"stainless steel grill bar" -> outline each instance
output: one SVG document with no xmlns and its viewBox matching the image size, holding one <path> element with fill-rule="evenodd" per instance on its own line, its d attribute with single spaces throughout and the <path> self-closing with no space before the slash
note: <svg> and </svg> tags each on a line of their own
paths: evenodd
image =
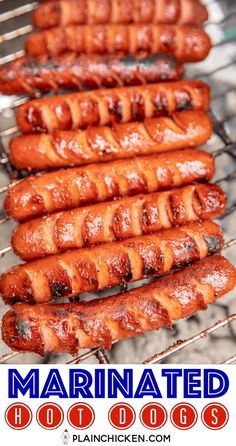
<svg viewBox="0 0 236 446">
<path fill-rule="evenodd" d="M 4 193 L 8 190 L 9 186 L 9 185 L 5 186 L 4 186 L 0 188 L 0 194 Z"/>
<path fill-rule="evenodd" d="M 97 354 L 99 350 L 101 350 L 100 348 L 96 348 L 96 349 L 89 350 L 89 351 L 75 358 L 74 358 L 66 363 L 67 364 L 78 364 L 91 357 L 92 356 Z"/>
<path fill-rule="evenodd" d="M 8 247 L 4 248 L 6 249 L 1 249 L 0 252 L 0 258 L 4 256 L 6 253 L 11 251 L 12 249 L 10 246 Z"/>
<path fill-rule="evenodd" d="M 0 358 L 0 363 L 3 363 L 10 360 L 15 357 L 21 354 L 18 352 L 11 352 L 13 353 L 6 354 L 1 357 Z"/>
<path fill-rule="evenodd" d="M 230 365 L 236 362 L 236 355 L 235 355 L 231 357 L 222 362 L 221 364 L 226 365 Z"/>
<path fill-rule="evenodd" d="M 215 184 L 218 184 L 224 182 L 229 182 L 235 179 L 236 179 L 236 171 L 234 171 L 234 172 L 225 177 L 222 178 L 216 181 Z"/>
<path fill-rule="evenodd" d="M 9 220 L 11 218 L 7 216 L 6 216 L 1 219 L 0 220 L 0 224 L 2 224 Z"/>
<path fill-rule="evenodd" d="M 181 350 L 199 340 L 205 338 L 216 331 L 222 328 L 235 321 L 236 321 L 236 314 L 234 314 L 227 318 L 219 322 L 218 322 L 205 330 L 190 338 L 183 341 L 179 341 L 166 349 L 163 352 L 156 354 L 144 361 L 144 364 L 153 364 L 158 363 L 164 360 L 171 355 Z"/>
<path fill-rule="evenodd" d="M 23 97 L 19 98 L 13 101 L 12 103 L 5 107 L 0 107 L 0 113 L 2 113 L 6 111 L 7 110 L 15 109 L 16 108 L 22 105 L 28 101 L 30 99 L 27 97 Z"/>
<path fill-rule="evenodd" d="M 25 51 L 24 50 L 20 50 L 15 52 L 4 56 L 0 58 L 0 66 L 8 63 L 12 62 L 17 59 L 24 56 L 25 55 Z"/>
<path fill-rule="evenodd" d="M 25 35 L 31 32 L 33 29 L 32 25 L 26 25 L 22 27 L 12 31 L 0 35 L 0 44 L 6 41 L 12 40 Z"/>
<path fill-rule="evenodd" d="M 0 23 L 2 23 L 9 20 L 20 16 L 30 12 L 34 10 L 36 8 L 37 4 L 37 2 L 32 2 L 16 8 L 0 14 Z"/>
<path fill-rule="evenodd" d="M 99 361 L 99 363 L 104 364 L 108 364 L 111 362 L 108 359 L 107 355 L 104 349 L 99 349 L 96 354 L 96 356 Z"/>
<path fill-rule="evenodd" d="M 18 127 L 17 126 L 1 131 L 0 132 L 0 137 L 3 137 L 10 136 L 18 132 Z"/>
<path fill-rule="evenodd" d="M 222 216 L 218 217 L 219 220 L 222 220 L 232 214 L 236 209 L 236 203 L 234 204 L 229 208 L 228 208 Z"/>
</svg>

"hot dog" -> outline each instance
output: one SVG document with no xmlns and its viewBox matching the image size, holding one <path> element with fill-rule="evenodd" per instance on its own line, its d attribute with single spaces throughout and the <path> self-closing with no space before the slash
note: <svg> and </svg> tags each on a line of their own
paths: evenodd
<svg viewBox="0 0 236 446">
<path fill-rule="evenodd" d="M 134 0 L 100 0 L 98 3 L 97 0 L 61 0 L 56 3 L 50 2 L 39 6 L 33 14 L 33 22 L 35 27 L 42 29 L 48 28 L 54 26 L 73 24 L 127 23 L 176 23 L 196 25 L 201 25 L 208 19 L 207 8 L 196 0 L 142 0 L 138 1 Z"/>
<path fill-rule="evenodd" d="M 56 130 L 67 130 L 81 128 L 85 128 L 89 126 L 108 125 L 117 122 L 143 121 L 143 119 L 172 114 L 176 111 L 180 111 L 188 109 L 199 110 L 206 110 L 209 108 L 210 94 L 210 89 L 206 83 L 199 81 L 179 81 L 181 82 L 162 83 L 146 86 L 130 87 L 79 93 L 68 94 L 31 100 L 20 106 L 17 110 L 16 117 L 19 128 L 23 133 L 52 132 Z"/>
<path fill-rule="evenodd" d="M 140 53 L 149 54 L 153 54 L 160 53 L 173 55 L 176 59 L 182 62 L 195 62 L 200 61 L 206 58 L 211 48 L 211 41 L 209 36 L 204 30 L 192 27 L 177 25 L 148 25 L 142 24 L 122 25 L 107 24 L 103 25 L 68 25 L 64 27 L 56 27 L 45 30 L 32 33 L 26 40 L 25 45 L 25 49 L 26 53 L 34 57 L 44 54 L 55 56 L 68 51 L 90 54 L 94 53 L 103 54 L 109 53 L 110 54 L 116 53 L 136 55 Z"/>
<path fill-rule="evenodd" d="M 12 350 L 34 352 L 42 355 L 46 352 L 68 352 L 74 355 L 81 348 L 103 347 L 110 349 L 113 341 L 141 335 L 145 332 L 163 327 L 171 328 L 174 321 L 187 317 L 201 310 L 206 310 L 207 306 L 234 288 L 236 284 L 236 271 L 232 264 L 222 256 L 213 256 L 202 260 L 190 266 L 179 272 L 164 277 L 148 285 L 107 298 L 87 302 L 49 305 L 45 304 L 32 305 L 26 304 L 17 304 L 3 317 L 2 336 L 4 341 Z"/>
<path fill-rule="evenodd" d="M 107 55 L 78 55 L 75 53 L 68 53 L 51 59 L 44 56 L 40 57 L 36 60 L 30 57 L 26 57 L 19 59 L 3 68 L 0 69 L 0 91 L 6 94 L 19 94 L 24 93 L 34 96 L 38 90 L 44 92 L 50 90 L 57 91 L 59 88 L 82 91 L 83 89 L 110 88 L 154 83 L 162 81 L 174 81 L 180 79 L 183 74 L 183 65 L 177 62 L 173 57 L 166 55 L 156 55 L 139 58 L 131 56 Z"/>
<path fill-rule="evenodd" d="M 40 218 L 24 223 L 15 230 L 12 240 L 12 245 L 15 252 L 25 259 L 36 258 L 51 254 L 56 254 L 65 250 L 85 247 L 152 233 L 164 229 L 194 221 L 214 218 L 225 212 L 226 198 L 222 190 L 217 186 L 209 184 L 187 186 L 180 189 L 175 189 L 168 191 L 120 199 L 111 202 L 107 202 L 63 212 Z"/>
<path fill-rule="evenodd" d="M 4 206 L 7 214 L 20 221 L 27 220 L 54 212 L 124 196 L 130 196 L 140 193 L 148 193 L 170 188 L 183 186 L 196 181 L 208 181 L 213 177 L 215 170 L 214 158 L 208 153 L 195 149 L 184 149 L 186 150 L 172 152 L 144 157 L 132 158 L 125 161 L 117 161 L 84 167 L 64 170 L 26 178 L 14 185 L 10 186 L 6 196 Z"/>
<path fill-rule="evenodd" d="M 11 162 L 17 169 L 35 171 L 46 170 L 54 168 L 67 167 L 87 164 L 93 162 L 108 161 L 140 155 L 147 155 L 205 144 L 212 134 L 212 123 L 208 114 L 200 111 L 175 112 L 171 117 L 162 117 L 147 119 L 142 122 L 119 124 L 114 124 L 112 128 L 106 126 L 90 127 L 85 130 L 58 131 L 50 134 L 36 134 L 17 136 L 10 141 L 9 154 Z"/>
<path fill-rule="evenodd" d="M 4 301 L 8 304 L 19 302 L 42 303 L 56 300 L 60 297 L 71 297 L 87 292 L 95 291 L 113 287 L 156 275 L 161 275 L 168 272 L 173 268 L 195 261 L 217 252 L 223 247 L 224 241 L 220 228 L 214 223 L 208 221 L 201 223 L 194 223 L 178 228 L 174 228 L 151 235 L 140 236 L 119 242 L 107 243 L 94 247 L 75 250 L 35 261 L 15 267 L 7 272 L 1 279 L 0 288 Z"/>
</svg>

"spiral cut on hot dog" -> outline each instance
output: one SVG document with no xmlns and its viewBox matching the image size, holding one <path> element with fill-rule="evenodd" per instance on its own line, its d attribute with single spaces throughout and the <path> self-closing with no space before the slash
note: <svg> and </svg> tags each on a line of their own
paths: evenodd
<svg viewBox="0 0 236 446">
<path fill-rule="evenodd" d="M 20 106 L 17 110 L 16 117 L 18 126 L 23 133 L 52 132 L 55 130 L 67 130 L 80 128 L 84 129 L 91 125 L 93 126 L 110 125 L 115 122 L 144 121 L 142 119 L 174 114 L 172 113 L 176 111 L 181 111 L 189 109 L 198 110 L 206 110 L 209 108 L 210 96 L 210 91 L 209 87 L 206 83 L 199 81 L 179 81 L 181 82 L 161 83 L 152 85 L 102 90 L 96 90 L 89 92 L 77 93 L 61 95 L 32 100 Z M 97 145 L 100 146 L 98 137 Z"/>
<path fill-rule="evenodd" d="M 90 127 L 85 130 L 58 131 L 50 134 L 35 134 L 18 136 L 12 139 L 9 146 L 9 154 L 11 162 L 17 169 L 36 171 L 87 164 L 92 162 L 109 161 L 140 155 L 147 155 L 189 147 L 202 145 L 211 137 L 212 131 L 211 119 L 207 113 L 199 111 L 187 111 L 183 112 L 176 112 L 170 117 L 162 117 L 147 119 L 142 122 L 119 124 L 114 124 L 111 128 L 107 126 Z"/>
<path fill-rule="evenodd" d="M 63 212 L 40 218 L 24 223 L 15 230 L 12 240 L 12 245 L 15 252 L 25 259 L 36 258 L 51 254 L 56 254 L 65 250 L 85 247 L 152 233 L 164 229 L 194 221 L 215 218 L 225 211 L 226 199 L 224 192 L 216 185 L 190 185 L 180 189 L 174 189 L 169 191 L 137 196 L 94 205 Z"/>
<path fill-rule="evenodd" d="M 182 62 L 195 62 L 200 61 L 206 58 L 211 48 L 211 41 L 207 33 L 202 29 L 192 27 L 176 25 L 147 25 L 143 24 L 135 25 L 120 25 L 108 24 L 106 25 L 68 25 L 64 27 L 57 27 L 33 33 L 26 39 L 25 46 L 26 53 L 34 57 L 44 54 L 48 54 L 54 56 L 70 51 L 89 54 L 96 53 L 101 54 L 112 53 L 130 54 L 135 55 L 140 53 L 149 54 L 153 54 L 160 53 L 173 55 L 176 59 Z"/>
<path fill-rule="evenodd" d="M 34 352 L 42 355 L 46 352 L 68 352 L 74 355 L 81 348 L 103 347 L 110 349 L 113 341 L 141 335 L 148 331 L 164 327 L 170 329 L 174 321 L 190 316 L 201 310 L 206 310 L 207 306 L 234 288 L 236 284 L 236 272 L 232 264 L 222 256 L 212 256 L 180 271 L 164 277 L 148 285 L 104 299 L 97 299 L 87 302 L 49 305 L 45 304 L 33 305 L 17 303 L 3 318 L 2 335 L 4 341 L 12 350 Z"/>
<path fill-rule="evenodd" d="M 57 2 L 50 2 L 39 6 L 33 14 L 33 22 L 35 27 L 42 29 L 49 28 L 55 26 L 64 26 L 70 24 L 126 23 L 175 23 L 197 25 L 201 25 L 208 19 L 207 8 L 199 2 L 195 0 L 127 0 L 91 0 L 62 0 Z"/>
<path fill-rule="evenodd" d="M 85 89 L 108 88 L 120 87 L 160 82 L 161 81 L 174 81 L 182 78 L 183 72 L 183 65 L 177 62 L 173 57 L 166 55 L 156 55 L 145 57 L 122 56 L 116 55 L 89 55 L 71 53 L 50 59 L 44 56 L 40 57 L 36 60 L 29 57 L 25 57 L 17 60 L 3 68 L 0 69 L 0 91 L 6 94 L 19 94 L 24 93 L 34 96 L 38 90 L 43 92 L 51 90 L 56 91 L 60 88 L 67 89 L 73 89 L 81 91 Z"/>
<path fill-rule="evenodd" d="M 40 216 L 92 203 L 100 202 L 123 196 L 131 196 L 141 193 L 148 193 L 170 188 L 183 186 L 196 181 L 208 181 L 213 177 L 215 170 L 215 164 L 213 156 L 203 151 L 195 149 L 186 149 L 179 151 L 129 159 L 125 161 L 115 161 L 107 163 L 102 163 L 79 168 L 73 168 L 26 178 L 14 185 L 10 186 L 4 202 L 4 206 L 7 214 L 20 221 L 28 220 Z M 19 152 L 22 146 L 18 146 Z"/>
<path fill-rule="evenodd" d="M 120 242 L 115 242 L 85 249 L 74 250 L 60 255 L 52 256 L 13 268 L 2 277 L 0 288 L 4 300 L 8 305 L 20 301 L 34 303 L 39 303 L 52 301 L 60 297 L 71 297 L 87 292 L 96 291 L 139 280 L 143 278 L 166 273 L 176 266 L 180 266 L 200 259 L 218 251 L 223 247 L 224 242 L 220 227 L 209 221 L 202 223 L 194 223 L 154 234 L 136 237 Z"/>
</svg>

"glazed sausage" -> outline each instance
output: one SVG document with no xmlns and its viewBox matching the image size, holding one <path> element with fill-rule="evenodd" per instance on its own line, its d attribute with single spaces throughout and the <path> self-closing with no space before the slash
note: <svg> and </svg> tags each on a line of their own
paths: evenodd
<svg viewBox="0 0 236 446">
<path fill-rule="evenodd" d="M 90 54 L 95 53 L 101 54 L 110 53 L 130 54 L 135 55 L 140 53 L 149 54 L 153 54 L 160 53 L 173 55 L 176 59 L 182 62 L 195 62 L 200 61 L 206 58 L 211 48 L 211 40 L 207 33 L 202 29 L 192 27 L 176 25 L 119 25 L 109 24 L 107 25 L 68 25 L 64 27 L 57 27 L 33 33 L 26 39 L 25 46 L 26 53 L 34 57 L 44 54 L 55 56 L 68 51 Z"/>
<path fill-rule="evenodd" d="M 176 111 L 180 111 L 188 109 L 201 110 L 206 110 L 209 108 L 210 96 L 210 89 L 206 83 L 199 81 L 178 81 L 180 82 L 162 83 L 145 86 L 131 87 L 103 90 L 95 90 L 91 92 L 75 93 L 37 99 L 32 100 L 20 106 L 17 110 L 16 117 L 19 128 L 24 133 L 51 132 L 55 130 L 67 130 L 79 128 L 83 129 L 89 126 L 108 125 L 117 122 L 143 121 L 143 119 L 172 114 Z"/>
<path fill-rule="evenodd" d="M 147 84 L 163 81 L 174 81 L 182 78 L 183 74 L 183 65 L 177 62 L 173 57 L 166 55 L 156 55 L 139 58 L 131 56 L 107 55 L 89 55 L 70 53 L 50 59 L 44 56 L 40 57 L 36 60 L 29 57 L 25 57 L 17 60 L 3 68 L 0 69 L 0 91 L 5 94 L 19 94 L 24 93 L 33 96 L 39 91 L 45 92 L 51 90 L 56 91 L 60 88 L 81 91 L 85 89 L 109 88 Z"/>
<path fill-rule="evenodd" d="M 17 304 L 3 317 L 2 336 L 4 341 L 12 350 L 34 352 L 42 355 L 46 352 L 68 352 L 74 355 L 81 348 L 103 347 L 110 350 L 113 341 L 131 337 L 143 335 L 144 332 L 164 327 L 170 329 L 174 321 L 187 317 L 201 310 L 206 310 L 207 306 L 233 289 L 236 284 L 236 272 L 234 267 L 228 260 L 221 256 L 211 256 L 186 268 L 179 272 L 168 275 L 148 285 L 104 299 L 97 299 L 87 302 L 49 305 L 45 304 L 32 305 L 26 304 Z"/>
<path fill-rule="evenodd" d="M 35 171 L 46 170 L 54 168 L 77 166 L 94 162 L 109 161 L 140 155 L 147 155 L 205 144 L 212 134 L 212 125 L 210 117 L 205 112 L 197 111 L 175 112 L 171 117 L 161 117 L 149 119 L 139 122 L 120 124 L 114 124 L 112 128 L 107 126 L 93 127 L 82 130 L 59 131 L 51 134 L 35 134 L 18 136 L 12 139 L 9 146 L 9 155 L 11 162 L 17 169 Z"/>
<path fill-rule="evenodd" d="M 159 232 L 153 235 L 147 235 L 133 238 L 120 242 L 107 243 L 95 247 L 67 252 L 63 254 L 52 256 L 12 268 L 1 278 L 0 288 L 4 301 L 8 304 L 19 302 L 42 303 L 56 300 L 60 297 L 72 297 L 87 292 L 93 292 L 139 280 L 148 277 L 165 274 L 175 267 L 189 263 L 215 253 L 223 247 L 224 241 L 220 228 L 214 223 L 207 221 L 203 223 L 195 223 L 177 228 Z"/>
<path fill-rule="evenodd" d="M 70 24 L 89 24 L 112 23 L 168 23 L 172 24 L 176 23 L 196 25 L 202 25 L 208 18 L 207 8 L 196 0 L 138 0 L 100 0 L 98 3 L 97 0 L 62 0 L 55 3 L 49 3 L 40 5 L 33 13 L 33 22 L 35 27 L 42 29 L 49 28 L 55 26 L 64 26 Z"/>
<path fill-rule="evenodd" d="M 226 196 L 218 186 L 208 184 L 204 185 L 189 185 L 180 189 L 174 189 L 169 191 L 131 197 L 76 209 L 43 217 L 24 223 L 15 230 L 12 240 L 12 245 L 15 252 L 25 259 L 36 258 L 51 254 L 55 254 L 70 249 L 79 248 L 152 233 L 162 229 L 166 229 L 192 221 L 210 219 L 218 216 L 224 212 L 226 203 Z"/>
<path fill-rule="evenodd" d="M 117 161 L 95 165 L 90 165 L 86 167 L 69 169 L 26 178 L 14 185 L 10 186 L 6 196 L 4 206 L 7 214 L 20 221 L 28 220 L 40 216 L 71 208 L 124 196 L 130 196 L 142 193 L 148 193 L 170 188 L 183 186 L 196 181 L 208 181 L 213 177 L 215 170 L 215 165 L 213 156 L 203 151 L 195 149 L 186 149 L 178 151 L 144 157 L 132 158 L 125 161 Z"/>
</svg>

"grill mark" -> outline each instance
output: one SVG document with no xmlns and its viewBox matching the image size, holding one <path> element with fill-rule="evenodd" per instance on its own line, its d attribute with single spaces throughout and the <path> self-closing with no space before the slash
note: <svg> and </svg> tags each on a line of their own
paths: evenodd
<svg viewBox="0 0 236 446">
<path fill-rule="evenodd" d="M 186 210 L 183 202 L 181 201 L 177 201 L 177 204 L 176 202 L 176 198 L 174 194 L 169 194 L 168 197 L 169 206 L 167 206 L 167 213 L 169 214 L 169 218 L 172 223 L 176 224 L 180 224 L 185 222 L 186 218 Z M 177 199 L 178 200 L 178 196 Z"/>
<path fill-rule="evenodd" d="M 100 113 L 99 109 L 98 100 L 90 98 L 88 101 L 88 99 L 82 100 L 79 104 L 79 106 L 81 110 L 81 117 L 80 128 L 82 129 L 86 129 L 89 125 L 94 126 L 99 126 L 100 122 Z"/>
<path fill-rule="evenodd" d="M 157 117 L 162 115 L 164 113 L 165 115 L 169 113 L 169 105 L 168 98 L 166 94 L 162 92 L 158 92 L 153 98 L 152 103 L 153 101 L 154 106 L 153 117 Z"/>
<path fill-rule="evenodd" d="M 194 106 L 194 104 L 191 96 L 189 92 L 185 91 L 179 91 L 176 95 L 176 108 L 178 111 L 182 111 L 192 109 Z"/>
<path fill-rule="evenodd" d="M 162 274 L 164 271 L 164 257 L 161 251 L 161 249 L 157 246 L 152 246 L 144 252 L 141 252 L 140 255 L 142 259 L 143 264 L 142 273 L 143 276 L 152 276 L 156 274 Z"/>
<path fill-rule="evenodd" d="M 119 258 L 114 258 L 110 260 L 112 261 L 108 261 L 108 269 L 110 277 L 115 276 L 119 281 L 120 286 L 123 282 L 127 282 L 131 281 L 133 277 L 132 272 L 132 268 L 130 259 L 128 255 L 128 254 L 124 252 L 120 254 Z"/>
<path fill-rule="evenodd" d="M 130 100 L 131 104 L 131 113 L 132 119 L 138 121 L 142 121 L 145 117 L 145 107 L 143 95 L 137 93 L 133 95 Z"/>
<path fill-rule="evenodd" d="M 123 113 L 122 102 L 121 98 L 117 97 L 113 97 L 108 100 L 108 110 L 110 115 L 113 115 L 115 122 L 121 122 L 123 117 Z"/>
<path fill-rule="evenodd" d="M 66 296 L 72 292 L 71 286 L 70 285 L 54 279 L 50 280 L 49 278 L 49 284 L 52 298 L 56 298 Z"/>
<path fill-rule="evenodd" d="M 60 130 L 68 130 L 72 128 L 73 126 L 73 122 L 71 110 L 69 104 L 65 101 L 57 107 L 55 109 L 56 117 L 57 117 Z"/>
<path fill-rule="evenodd" d="M 47 132 L 47 127 L 46 122 L 43 121 L 41 110 L 36 107 L 29 107 L 29 108 L 25 110 L 24 117 L 25 121 L 30 124 L 32 125 L 32 130 L 35 132 Z"/>
<path fill-rule="evenodd" d="M 144 228 L 144 232 L 149 230 L 150 226 L 155 225 L 159 222 L 159 213 L 158 206 L 156 205 L 152 205 L 152 202 L 145 202 L 144 200 L 144 202 L 141 209 L 141 213 L 142 223 Z"/>
<path fill-rule="evenodd" d="M 209 254 L 215 254 L 215 253 L 220 251 L 221 249 L 221 238 L 218 236 L 205 236 L 204 239 L 207 245 Z"/>
</svg>

